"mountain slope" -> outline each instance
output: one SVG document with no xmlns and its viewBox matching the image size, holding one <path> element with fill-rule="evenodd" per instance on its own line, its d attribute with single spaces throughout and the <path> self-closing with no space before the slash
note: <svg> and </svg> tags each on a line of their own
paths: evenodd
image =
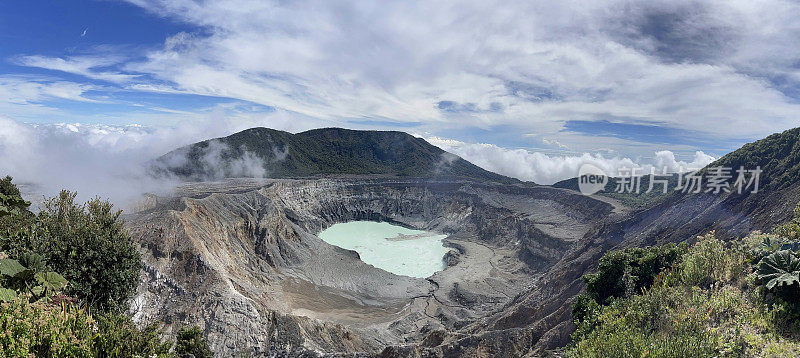
<svg viewBox="0 0 800 358">
<path fill-rule="evenodd" d="M 639 242 L 649 244 L 662 242 L 681 241 L 710 230 L 716 230 L 719 238 L 741 237 L 754 230 L 766 230 L 789 219 L 795 205 L 800 199 L 800 127 L 771 135 L 764 139 L 748 144 L 709 165 L 700 172 L 705 175 L 714 167 L 727 167 L 733 170 L 732 184 L 736 177 L 736 170 L 742 167 L 748 170 L 760 168 L 759 189 L 754 194 L 749 188 L 740 194 L 733 190 L 729 193 L 714 194 L 710 193 L 691 194 L 678 191 L 673 192 L 651 207 L 635 215 L 624 224 L 630 229 L 626 236 Z"/>
<path fill-rule="evenodd" d="M 662 184 L 658 183 L 654 183 L 654 190 L 647 192 L 650 183 L 650 179 L 649 175 L 645 175 L 640 178 L 640 187 L 641 189 L 639 193 L 633 193 L 627 192 L 621 193 L 617 192 L 616 179 L 609 180 L 603 189 L 596 193 L 596 195 L 601 195 L 619 200 L 621 203 L 634 209 L 643 209 L 670 195 L 671 192 L 663 193 Z M 556 188 L 561 188 L 579 191 L 578 178 L 570 178 L 554 183 L 552 186 Z M 677 186 L 679 177 L 678 174 L 672 174 L 665 178 L 661 177 L 659 179 L 668 181 L 667 187 L 671 189 Z"/>
<path fill-rule="evenodd" d="M 718 166 L 752 169 L 759 165 L 762 169 L 759 192 L 744 191 L 741 195 L 735 192 L 717 195 L 709 193 L 693 194 L 673 191 L 645 208 L 617 221 L 605 223 L 586 234 L 578 246 L 552 267 L 538 285 L 482 324 L 496 330 L 530 328 L 537 332 L 534 341 L 538 349 L 558 347 L 568 343 L 573 326 L 570 309 L 573 298 L 586 286 L 580 277 L 596 268 L 598 261 L 605 251 L 625 247 L 639 247 L 670 242 L 693 241 L 699 235 L 714 230 L 718 238 L 725 239 L 744 236 L 754 230 L 767 230 L 791 218 L 795 204 L 800 200 L 800 128 L 795 128 L 746 145 L 711 164 L 705 170 Z"/>
<path fill-rule="evenodd" d="M 157 172 L 174 174 L 189 180 L 217 179 L 229 177 L 268 177 L 279 178 L 327 175 L 371 175 L 427 177 L 460 177 L 499 182 L 516 182 L 517 180 L 487 171 L 463 159 L 404 132 L 388 131 L 363 131 L 334 128 L 315 129 L 296 134 L 265 128 L 252 128 L 226 137 L 208 140 L 177 149 L 157 159 L 154 166 Z"/>
<path fill-rule="evenodd" d="M 726 155 L 704 168 L 700 173 L 707 174 L 710 168 L 721 167 L 731 168 L 731 173 L 734 177 L 730 183 L 736 178 L 736 170 L 741 167 L 748 170 L 759 168 L 762 170 L 759 183 L 759 190 L 768 191 L 773 191 L 787 188 L 793 184 L 800 183 L 800 128 L 794 128 L 745 145 L 739 149 Z M 649 176 L 645 175 L 640 178 L 642 191 L 638 193 L 616 193 L 615 180 L 610 180 L 605 187 L 598 194 L 618 199 L 625 204 L 638 209 L 645 209 L 663 200 L 672 202 L 687 194 L 669 191 L 665 194 L 660 191 L 661 185 L 655 185 L 656 190 L 646 194 L 645 190 L 649 186 Z M 578 183 L 577 178 L 571 178 L 552 184 L 553 187 L 578 190 Z M 672 189 L 677 188 L 679 177 L 676 173 L 668 178 L 668 187 Z"/>
</svg>

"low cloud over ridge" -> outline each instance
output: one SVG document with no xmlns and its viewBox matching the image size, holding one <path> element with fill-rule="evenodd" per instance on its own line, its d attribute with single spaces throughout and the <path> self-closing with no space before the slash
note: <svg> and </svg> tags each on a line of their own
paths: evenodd
<svg viewBox="0 0 800 358">
<path fill-rule="evenodd" d="M 226 126 L 214 125 L 215 121 L 201 121 L 192 126 L 183 126 L 179 128 L 72 124 L 33 125 L 21 123 L 5 117 L 0 117 L 0 173 L 14 176 L 16 182 L 35 185 L 26 187 L 35 195 L 54 195 L 61 189 L 77 190 L 83 200 L 95 195 L 109 198 L 123 206 L 146 192 L 158 192 L 170 189 L 177 181 L 167 178 L 154 178 L 150 176 L 145 165 L 151 160 L 181 146 L 213 137 L 222 137 L 244 128 L 233 130 Z M 699 151 L 690 162 L 678 161 L 670 150 L 657 152 L 653 160 L 645 163 L 627 158 L 612 157 L 607 158 L 599 154 L 552 156 L 520 149 L 510 149 L 489 144 L 469 143 L 437 137 L 425 137 L 429 142 L 464 158 L 485 169 L 505 175 L 542 184 L 548 184 L 575 176 L 581 163 L 592 163 L 612 173 L 621 167 L 637 167 L 648 168 L 648 165 L 667 166 L 671 172 L 682 168 L 702 167 L 715 159 Z M 223 148 L 215 148 L 207 154 L 209 168 L 220 165 L 220 170 L 243 175 L 260 177 L 270 175 L 253 159 L 246 156 L 241 162 L 220 164 L 218 152 Z M 280 158 L 282 153 L 276 153 L 276 158 Z"/>
<path fill-rule="evenodd" d="M 629 158 L 616 156 L 608 158 L 599 153 L 595 154 L 585 153 L 578 155 L 549 155 L 539 152 L 534 152 L 523 149 L 508 149 L 491 144 L 479 143 L 468 143 L 436 137 L 425 137 L 427 141 L 447 151 L 454 153 L 484 169 L 522 180 L 531 181 L 541 184 L 549 185 L 562 180 L 577 177 L 580 166 L 586 163 L 592 164 L 612 175 L 618 173 L 620 168 L 640 168 L 639 173 L 648 174 L 653 167 L 659 174 L 664 167 L 670 173 L 702 168 L 717 159 L 701 151 L 697 151 L 691 161 L 677 161 L 674 153 L 668 150 L 658 151 L 650 161 L 633 160 Z"/>
</svg>

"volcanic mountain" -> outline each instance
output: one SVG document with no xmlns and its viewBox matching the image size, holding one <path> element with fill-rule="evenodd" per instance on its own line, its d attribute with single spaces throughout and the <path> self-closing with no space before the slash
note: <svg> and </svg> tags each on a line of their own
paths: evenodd
<svg viewBox="0 0 800 358">
<path fill-rule="evenodd" d="M 517 180 L 487 171 L 459 157 L 430 144 L 423 139 L 399 131 L 365 131 L 336 128 L 315 129 L 295 134 L 267 128 L 252 128 L 221 138 L 207 140 L 177 149 L 157 159 L 153 167 L 158 174 L 171 173 L 188 180 L 220 179 L 234 177 L 262 177 L 279 178 L 342 175 L 372 175 L 379 176 L 468 178 L 477 180 L 510 183 Z"/>
<path fill-rule="evenodd" d="M 139 241 L 145 267 L 141 283 L 131 309 L 137 322 L 163 321 L 168 335 L 184 325 L 198 324 L 219 357 L 246 352 L 257 356 L 508 357 L 531 355 L 568 344 L 572 330 L 571 303 L 584 286 L 581 276 L 595 269 L 602 253 L 615 248 L 692 240 L 697 235 L 713 229 L 723 238 L 738 237 L 752 230 L 764 230 L 788 218 L 800 195 L 800 127 L 745 146 L 709 166 L 762 168 L 759 192 L 713 194 L 673 192 L 634 208 L 617 199 L 601 195 L 586 196 L 568 188 L 530 185 L 488 172 L 406 133 L 323 129 L 294 134 L 256 127 L 227 137 L 198 143 L 176 150 L 154 161 L 158 171 L 190 180 L 170 195 L 150 196 L 127 219 L 129 231 Z M 384 221 L 408 227 L 445 234 L 447 268 L 423 279 L 396 275 L 362 262 L 358 253 L 330 245 L 316 235 L 334 224 L 356 220 Z"/>
</svg>

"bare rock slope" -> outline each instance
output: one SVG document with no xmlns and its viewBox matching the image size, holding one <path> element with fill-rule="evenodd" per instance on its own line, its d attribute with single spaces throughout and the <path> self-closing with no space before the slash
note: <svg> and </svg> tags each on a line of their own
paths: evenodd
<svg viewBox="0 0 800 358">
<path fill-rule="evenodd" d="M 127 219 L 130 232 L 140 241 L 146 268 L 132 309 L 136 322 L 163 321 L 171 335 L 183 324 L 200 324 L 217 355 L 224 358 L 240 351 L 258 356 L 297 356 L 470 357 L 534 355 L 568 343 L 572 329 L 570 307 L 575 295 L 585 288 L 580 276 L 596 268 L 598 259 L 609 249 L 687 240 L 712 229 L 722 238 L 734 238 L 785 221 L 800 196 L 800 127 L 747 145 L 711 165 L 764 169 L 758 193 L 692 194 L 673 192 L 634 212 L 611 197 L 588 197 L 571 190 L 503 180 L 487 180 L 486 175 L 463 164 L 464 171 L 447 173 L 447 177 L 389 177 L 398 173 L 381 171 L 358 177 L 363 169 L 329 172 L 327 168 L 309 167 L 316 179 L 241 179 L 185 184 L 173 195 L 149 198 Z M 450 252 L 444 258 L 450 266 L 426 279 L 398 276 L 363 263 L 357 253 L 328 245 L 315 235 L 332 224 L 354 220 L 388 221 L 405 226 L 445 233 Z M 347 145 L 366 149 L 356 132 L 323 129 L 313 135 L 338 142 L 347 137 Z M 373 155 L 360 149 L 347 155 L 376 168 L 392 167 L 393 156 Z M 405 167 L 412 171 L 431 172 L 443 154 L 430 151 Z M 326 158 L 315 151 L 294 157 L 288 163 L 317 162 Z M 403 148 L 421 143 L 405 138 Z M 244 136 L 251 143 L 262 130 Z"/>
<path fill-rule="evenodd" d="M 231 179 L 226 181 L 186 184 L 170 197 L 150 197 L 128 220 L 129 229 L 141 242 L 146 269 L 132 309 L 137 322 L 163 321 L 171 334 L 184 324 L 200 324 L 218 356 L 228 356 L 239 351 L 272 356 L 354 354 L 401 356 L 432 354 L 459 355 L 487 351 L 509 355 L 528 353 L 541 335 L 536 329 L 493 329 L 484 321 L 502 311 L 522 295 L 535 290 L 541 279 L 599 222 L 622 215 L 613 202 L 597 200 L 568 190 L 517 184 L 488 184 L 465 180 L 440 180 L 405 178 L 350 178 L 346 179 L 280 180 Z M 446 244 L 452 248 L 447 257 L 450 266 L 427 279 L 398 276 L 361 262 L 357 253 L 328 245 L 315 235 L 334 223 L 353 220 L 379 220 L 447 234 Z"/>
</svg>

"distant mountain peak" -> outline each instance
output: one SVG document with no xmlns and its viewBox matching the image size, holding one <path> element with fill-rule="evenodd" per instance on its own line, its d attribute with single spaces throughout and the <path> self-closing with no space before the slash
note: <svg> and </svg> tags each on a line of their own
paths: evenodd
<svg viewBox="0 0 800 358">
<path fill-rule="evenodd" d="M 339 128 L 319 128 L 295 134 L 263 127 L 254 127 L 222 138 L 210 139 L 179 148 L 156 159 L 153 164 L 154 172 L 162 175 L 167 174 L 194 181 L 211 180 L 233 177 L 267 177 L 278 178 L 335 175 L 367 175 L 413 177 L 448 177 L 500 182 L 517 182 L 518 180 L 487 171 L 457 156 L 432 145 L 425 140 L 400 131 L 355 130 Z"/>
</svg>

